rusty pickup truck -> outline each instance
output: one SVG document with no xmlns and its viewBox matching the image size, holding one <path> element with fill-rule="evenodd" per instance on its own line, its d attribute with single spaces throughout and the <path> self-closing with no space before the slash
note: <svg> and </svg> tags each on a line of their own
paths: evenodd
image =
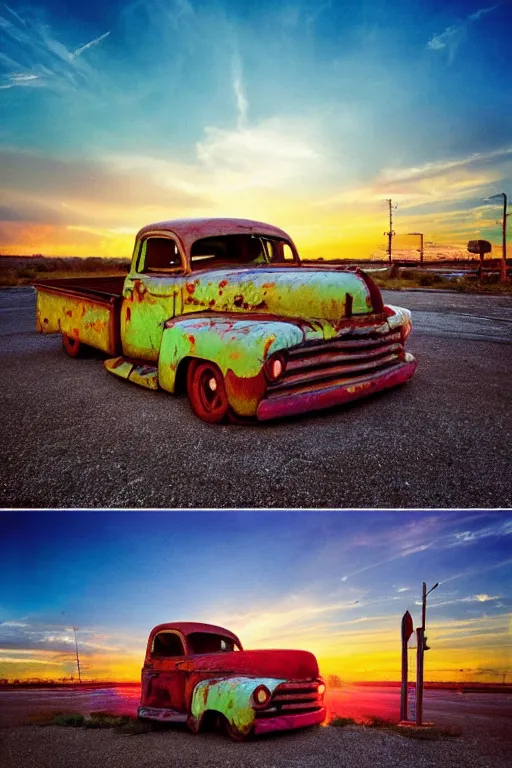
<svg viewBox="0 0 512 768">
<path fill-rule="evenodd" d="M 130 270 L 125 278 L 52 279 L 37 281 L 36 328 L 41 333 L 61 333 L 65 351 L 76 358 L 90 345 L 106 353 L 105 367 L 112 374 L 153 390 L 160 388 L 173 394 L 186 389 L 193 412 L 206 422 L 266 420 L 330 407 L 404 383 L 414 374 L 417 363 L 404 347 L 411 328 L 411 312 L 395 306 L 384 306 L 380 290 L 368 274 L 356 267 L 330 266 L 324 262 L 308 266 L 302 265 L 293 241 L 282 229 L 260 222 L 238 219 L 196 219 L 167 221 L 146 226 L 137 233 Z"/>
<path fill-rule="evenodd" d="M 141 698 L 137 716 L 142 720 L 186 724 L 193 733 L 221 723 L 232 739 L 240 741 L 256 735 L 305 727 L 322 723 L 326 716 L 323 700 L 326 686 L 319 674 L 317 660 L 311 652 L 296 650 L 244 650 L 238 637 L 230 631 L 214 625 L 191 622 L 158 624 L 150 633 L 141 678 Z"/>
</svg>

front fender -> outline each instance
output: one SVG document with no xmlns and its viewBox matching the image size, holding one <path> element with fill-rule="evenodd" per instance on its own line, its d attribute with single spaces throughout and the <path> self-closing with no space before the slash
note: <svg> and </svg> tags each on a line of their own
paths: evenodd
<svg viewBox="0 0 512 768">
<path fill-rule="evenodd" d="M 193 692 L 191 706 L 192 729 L 197 730 L 200 726 L 202 718 L 207 711 L 213 711 L 223 715 L 233 727 L 243 734 L 247 735 L 253 727 L 255 716 L 255 710 L 252 704 L 252 694 L 258 686 L 263 684 L 273 693 L 276 687 L 285 681 L 285 679 L 244 677 L 240 676 L 220 679 L 203 680 L 196 685 Z"/>
<path fill-rule="evenodd" d="M 199 358 L 213 362 L 218 366 L 224 376 L 229 403 L 235 412 L 242 416 L 254 416 L 258 405 L 266 389 L 266 382 L 263 371 L 263 364 L 268 356 L 278 351 L 303 342 L 303 332 L 298 324 L 277 320 L 257 320 L 244 318 L 239 315 L 196 316 L 169 321 L 164 329 L 159 356 L 158 375 L 159 384 L 165 391 L 174 392 L 176 383 L 176 375 L 180 362 L 186 358 Z"/>
</svg>

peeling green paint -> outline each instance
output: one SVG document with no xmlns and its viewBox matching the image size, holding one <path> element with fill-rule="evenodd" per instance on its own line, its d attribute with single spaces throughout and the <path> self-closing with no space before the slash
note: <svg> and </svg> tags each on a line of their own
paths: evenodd
<svg viewBox="0 0 512 768">
<path fill-rule="evenodd" d="M 232 726 L 243 734 L 248 734 L 253 725 L 255 717 L 255 711 L 252 704 L 252 694 L 258 686 L 263 684 L 273 693 L 276 687 L 286 679 L 264 678 L 231 677 L 218 680 L 209 680 L 201 681 L 194 689 L 191 706 L 191 713 L 197 727 L 206 711 L 213 711 L 222 714 Z"/>
</svg>

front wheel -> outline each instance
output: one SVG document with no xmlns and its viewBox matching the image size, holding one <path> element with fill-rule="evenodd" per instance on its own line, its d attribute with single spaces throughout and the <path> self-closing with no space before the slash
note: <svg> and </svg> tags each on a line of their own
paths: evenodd
<svg viewBox="0 0 512 768">
<path fill-rule="evenodd" d="M 68 355 L 74 358 L 81 356 L 84 352 L 84 346 L 79 340 L 64 333 L 62 335 L 62 341 L 64 349 Z"/>
<path fill-rule="evenodd" d="M 187 372 L 187 391 L 192 410 L 200 419 L 208 423 L 220 423 L 227 417 L 229 407 L 223 375 L 218 367 L 213 363 L 202 360 L 192 360 L 189 364 Z"/>
<path fill-rule="evenodd" d="M 225 717 L 225 722 L 224 724 L 226 732 L 232 741 L 241 742 L 250 740 L 251 736 L 251 732 L 244 734 L 237 728 L 233 725 Z"/>
</svg>

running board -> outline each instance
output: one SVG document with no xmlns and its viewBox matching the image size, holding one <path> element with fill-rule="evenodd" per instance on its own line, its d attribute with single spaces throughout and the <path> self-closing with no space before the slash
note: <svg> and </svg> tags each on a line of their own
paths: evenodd
<svg viewBox="0 0 512 768">
<path fill-rule="evenodd" d="M 150 707 L 138 707 L 137 714 L 138 718 L 156 720 L 162 722 L 187 723 L 187 714 L 181 713 L 171 709 Z"/>
<path fill-rule="evenodd" d="M 158 390 L 158 372 L 156 367 L 141 363 L 133 362 L 121 357 L 109 359 L 104 362 L 106 369 L 115 375 L 130 381 L 146 388 L 154 390 Z"/>
</svg>

